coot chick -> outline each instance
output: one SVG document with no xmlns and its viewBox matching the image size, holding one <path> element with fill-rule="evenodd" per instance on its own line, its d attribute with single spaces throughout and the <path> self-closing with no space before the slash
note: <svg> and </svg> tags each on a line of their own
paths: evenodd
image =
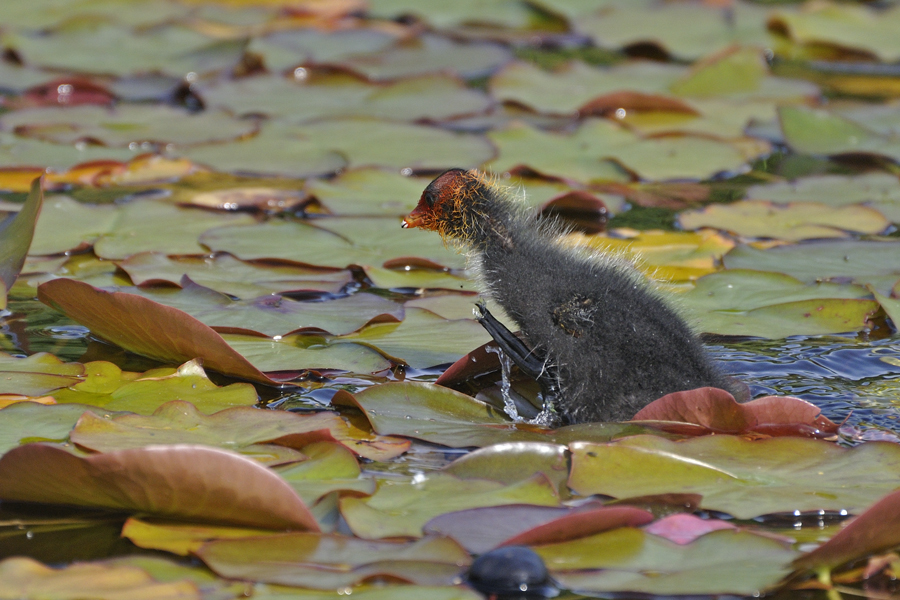
<svg viewBox="0 0 900 600">
<path fill-rule="evenodd" d="M 630 419 L 641 407 L 669 393 L 708 386 L 734 391 L 735 386 L 711 361 L 697 336 L 630 262 L 615 254 L 590 252 L 564 246 L 559 239 L 567 230 L 556 221 L 540 218 L 477 170 L 450 169 L 427 185 L 415 210 L 404 219 L 402 227 L 418 227 L 438 232 L 446 240 L 468 250 L 470 263 L 476 268 L 483 291 L 497 302 L 520 328 L 520 340 L 483 308 L 480 321 L 521 370 L 540 381 L 546 407 L 556 414 L 553 425 Z"/>
</svg>

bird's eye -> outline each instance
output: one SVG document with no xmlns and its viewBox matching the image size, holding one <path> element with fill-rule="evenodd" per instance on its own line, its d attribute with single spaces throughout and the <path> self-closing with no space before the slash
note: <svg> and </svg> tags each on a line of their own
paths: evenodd
<svg viewBox="0 0 900 600">
<path fill-rule="evenodd" d="M 433 206 L 436 202 L 437 198 L 433 193 L 429 191 L 425 191 L 422 197 L 429 206 Z"/>
</svg>

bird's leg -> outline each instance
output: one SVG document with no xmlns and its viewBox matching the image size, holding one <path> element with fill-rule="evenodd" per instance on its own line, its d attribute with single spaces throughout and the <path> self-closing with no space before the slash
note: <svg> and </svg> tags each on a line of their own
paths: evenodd
<svg viewBox="0 0 900 600">
<path fill-rule="evenodd" d="M 533 351 L 490 313 L 483 302 L 477 302 L 476 319 L 491 336 L 501 349 L 521 371 L 538 382 L 542 391 L 544 410 L 554 414 L 560 394 L 558 383 L 558 378 L 552 366 L 547 365 L 545 360 Z"/>
</svg>

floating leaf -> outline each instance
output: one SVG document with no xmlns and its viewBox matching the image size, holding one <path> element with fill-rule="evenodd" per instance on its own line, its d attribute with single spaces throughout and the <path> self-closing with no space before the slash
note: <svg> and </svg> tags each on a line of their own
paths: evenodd
<svg viewBox="0 0 900 600">
<path fill-rule="evenodd" d="M 55 441 L 60 442 L 66 439 L 77 421 L 86 411 L 109 415 L 111 411 L 102 411 L 98 408 L 82 405 L 69 404 L 46 405 L 29 402 L 22 402 L 3 408 L 0 414 L 0 455 L 22 443 L 37 441 Z"/>
<path fill-rule="evenodd" d="M 861 206 L 849 206 L 833 208 L 821 203 L 799 202 L 784 204 L 753 200 L 747 200 L 727 205 L 715 204 L 699 210 L 681 213 L 678 218 L 679 224 L 686 229 L 709 227 L 726 230 L 741 236 L 799 241 L 805 239 L 849 237 L 850 233 L 877 234 L 888 228 L 891 224 L 882 214 L 873 208 Z"/>
<path fill-rule="evenodd" d="M 220 449 L 189 445 L 144 447 L 79 458 L 62 448 L 41 444 L 28 444 L 12 449 L 0 459 L 0 500 L 49 503 L 147 513 L 155 515 L 270 529 L 309 529 L 317 532 L 318 526 L 306 507 L 290 486 L 271 471 L 251 459 Z"/>
<path fill-rule="evenodd" d="M 131 104 L 119 104 L 109 108 L 98 106 L 52 107 L 17 110 L 0 116 L 0 127 L 26 137 L 31 137 L 60 144 L 72 144 L 85 140 L 108 146 L 128 147 L 132 144 L 164 145 L 169 143 L 181 146 L 218 142 L 233 141 L 253 133 L 256 128 L 254 123 L 236 119 L 223 111 L 205 111 L 199 114 L 192 114 L 182 109 L 161 105 Z"/>
<path fill-rule="evenodd" d="M 92 205 L 78 202 L 67 196 L 53 195 L 46 198 L 44 207 L 38 220 L 33 244 L 29 253 L 33 255 L 50 255 L 87 249 L 102 235 L 110 231 L 114 225 L 119 207 L 108 205 Z"/>
<path fill-rule="evenodd" d="M 422 585 L 448 585 L 458 578 L 461 568 L 471 562 L 468 554 L 455 542 L 447 538 L 429 537 L 410 542 L 366 541 L 344 536 L 306 533 L 292 533 L 281 535 L 210 542 L 199 549 L 196 554 L 212 569 L 223 577 L 327 590 L 353 585 L 369 578 L 384 577 Z"/>
<path fill-rule="evenodd" d="M 306 190 L 334 215 L 386 215 L 397 216 L 407 214 L 415 208 L 422 191 L 428 182 L 420 178 L 406 177 L 400 174 L 373 168 L 347 170 L 337 178 L 328 181 L 317 179 L 307 182 Z"/>
<path fill-rule="evenodd" d="M 692 514 L 676 513 L 662 518 L 644 527 L 644 531 L 669 540 L 680 545 L 688 544 L 708 533 L 723 529 L 738 529 L 735 525 L 729 522 L 716 519 L 703 519 Z"/>
<path fill-rule="evenodd" d="M 383 372 L 391 368 L 392 362 L 380 354 L 377 350 L 358 344 L 342 343 L 334 339 L 321 336 L 304 334 L 285 337 L 279 340 L 234 334 L 223 334 L 223 338 L 230 347 L 258 369 L 267 373 L 280 372 L 297 372 L 309 369 L 319 369 L 340 370 L 363 374 L 369 374 Z"/>
<path fill-rule="evenodd" d="M 392 537 L 422 537 L 422 528 L 432 518 L 444 513 L 478 507 L 520 504 L 529 504 L 541 506 L 557 506 L 559 499 L 549 481 L 542 474 L 510 485 L 479 479 L 463 480 L 448 474 L 432 474 L 421 481 L 411 482 L 389 482 L 381 479 L 377 491 L 371 498 L 363 499 L 346 497 L 341 499 L 341 513 L 354 534 L 364 539 L 376 539 Z"/>
<path fill-rule="evenodd" d="M 845 117 L 823 110 L 800 107 L 785 107 L 779 109 L 782 130 L 786 141 L 795 151 L 812 154 L 836 155 L 849 154 L 871 154 L 883 156 L 900 161 L 900 143 L 890 134 L 876 131 Z"/>
<path fill-rule="evenodd" d="M 726 435 L 695 437 L 678 443 L 651 436 L 637 436 L 602 445 L 578 442 L 572 444 L 572 467 L 569 485 L 578 495 L 604 494 L 622 498 L 663 493 L 698 493 L 703 495 L 702 508 L 727 512 L 741 519 L 777 512 L 824 510 L 860 511 L 871 505 L 883 494 L 894 489 L 900 465 L 900 448 L 893 444 L 873 442 L 848 450 L 822 441 L 799 438 L 782 437 L 753 441 Z"/>
<path fill-rule="evenodd" d="M 55 279 L 38 287 L 38 299 L 86 326 L 98 335 L 132 352 L 160 360 L 179 363 L 201 357 L 209 368 L 234 376 L 269 384 L 274 383 L 244 358 L 231 349 L 217 333 L 183 312 L 135 295 L 116 292 L 106 292 L 83 283 L 67 279 Z"/>
<path fill-rule="evenodd" d="M 687 545 L 680 545 L 637 529 L 622 528 L 581 539 L 533 548 L 544 560 L 555 579 L 566 588 L 590 592 L 623 591 L 660 595 L 725 594 L 757 595 L 778 583 L 789 571 L 790 560 L 797 554 L 782 541 L 744 531 L 714 531 Z"/>
<path fill-rule="evenodd" d="M 271 531 L 255 528 L 242 528 L 168 522 L 154 522 L 137 519 L 132 517 L 127 520 L 122 529 L 122 537 L 128 539 L 138 547 L 159 550 L 183 556 L 187 556 L 199 549 L 203 544 L 209 541 L 223 539 L 276 535 Z"/>
<path fill-rule="evenodd" d="M 376 483 L 373 477 L 360 477 L 360 466 L 351 451 L 341 445 L 327 442 L 317 442 L 303 446 L 303 453 L 308 456 L 307 460 L 277 469 L 277 473 L 297 492 L 307 505 L 313 506 L 325 495 L 336 491 L 355 496 L 368 496 L 376 491 Z"/>
<path fill-rule="evenodd" d="M 0 394 L 18 394 L 28 396 L 40 396 L 55 390 L 74 385 L 82 381 L 85 370 L 84 366 L 78 363 L 64 363 L 54 356 L 46 353 L 38 353 L 25 358 L 16 358 L 0 355 Z"/>
</svg>

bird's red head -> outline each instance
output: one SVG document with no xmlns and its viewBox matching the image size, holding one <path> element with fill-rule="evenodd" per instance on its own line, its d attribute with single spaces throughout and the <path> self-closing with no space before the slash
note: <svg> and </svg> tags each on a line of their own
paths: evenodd
<svg viewBox="0 0 900 600">
<path fill-rule="evenodd" d="M 446 230 L 446 220 L 450 215 L 460 198 L 466 196 L 466 191 L 473 178 L 472 173 L 459 169 L 451 169 L 441 174 L 428 185 L 422 194 L 416 208 L 404 218 L 402 224 L 402 228 L 412 228 L 417 227 L 429 230 L 441 232 Z"/>
</svg>

